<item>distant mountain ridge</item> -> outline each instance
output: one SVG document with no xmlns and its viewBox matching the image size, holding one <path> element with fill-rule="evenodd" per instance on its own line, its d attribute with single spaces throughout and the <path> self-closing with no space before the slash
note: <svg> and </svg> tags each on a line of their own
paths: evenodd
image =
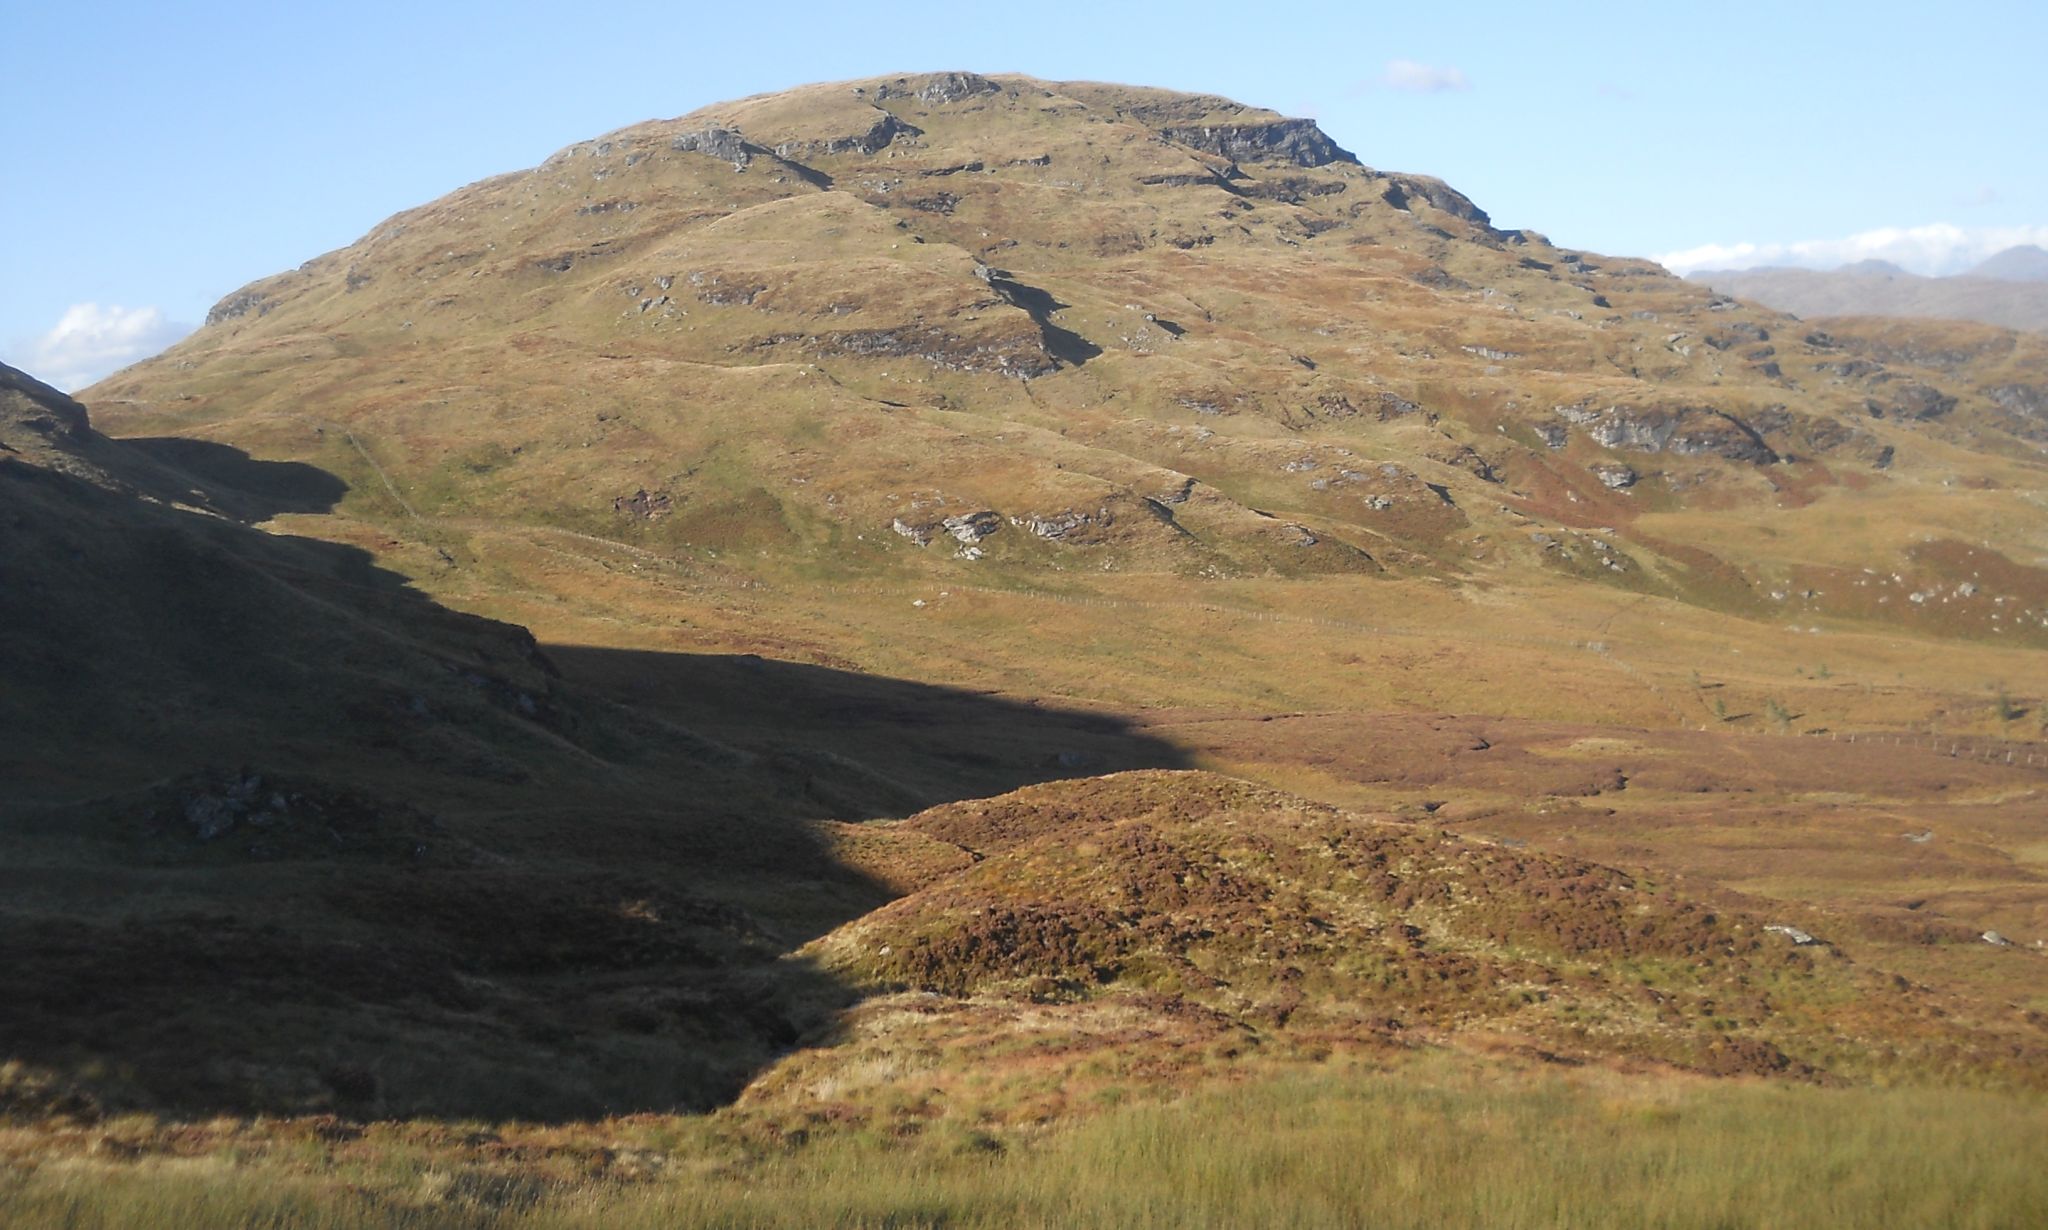
<svg viewBox="0 0 2048 1230">
<path fill-rule="evenodd" d="M 2019 245 L 2001 251 L 1988 258 L 1970 270 L 1966 276 L 2023 282 L 2048 282 L 2048 250 L 2036 245 Z"/>
<path fill-rule="evenodd" d="M 1826 271 L 1784 267 L 1698 271 L 1687 277 L 1723 293 L 1803 317 L 1859 315 L 1970 320 L 2011 328 L 2037 331 L 2048 330 L 2048 251 L 2031 244 L 2002 250 L 1964 273 L 1942 277 L 1918 276 L 1887 260 L 1864 260 Z"/>
</svg>

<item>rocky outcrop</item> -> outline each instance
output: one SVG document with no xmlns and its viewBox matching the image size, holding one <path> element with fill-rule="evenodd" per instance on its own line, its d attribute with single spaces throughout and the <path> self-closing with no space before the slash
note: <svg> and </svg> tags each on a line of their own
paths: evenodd
<svg viewBox="0 0 2048 1230">
<path fill-rule="evenodd" d="M 1441 180 L 1430 176 L 1404 175 L 1385 175 L 1386 185 L 1381 198 L 1395 208 L 1412 212 L 1412 201 L 1419 200 L 1441 211 L 1483 228 L 1491 229 L 1490 216 L 1468 198 Z"/>
<path fill-rule="evenodd" d="M 1311 198 L 1341 194 L 1347 190 L 1347 184 L 1341 181 L 1321 180 L 1305 177 L 1284 175 L 1262 180 L 1245 180 L 1230 187 L 1237 194 L 1255 199 L 1276 201 L 1288 204 L 1299 204 Z"/>
<path fill-rule="evenodd" d="M 778 157 L 786 159 L 804 159 L 841 156 L 853 154 L 871 156 L 887 148 L 900 138 L 922 137 L 924 131 L 887 112 L 877 109 L 875 120 L 869 128 L 862 132 L 838 136 L 796 141 L 785 141 L 776 145 L 773 151 Z"/>
<path fill-rule="evenodd" d="M 1030 514 L 1020 520 L 1021 526 L 1035 536 L 1052 541 L 1066 540 L 1094 522 L 1096 518 L 1095 514 L 1083 513 L 1069 509 L 1046 515 Z"/>
<path fill-rule="evenodd" d="M 979 558 L 978 545 L 1003 527 L 1003 518 L 996 511 L 985 509 L 934 519 L 929 516 L 919 517 L 914 510 L 909 521 L 900 516 L 892 520 L 891 530 L 921 547 L 929 545 L 943 533 L 952 537 L 964 548 L 974 553 L 969 558 Z"/>
<path fill-rule="evenodd" d="M 1790 443 L 1803 453 L 1830 454 L 1847 453 L 1879 468 L 1888 463 L 1891 450 L 1868 433 L 1833 418 L 1798 413 L 1783 406 L 1773 406 L 1748 414 L 1747 423 L 1752 429 L 1783 447 Z"/>
<path fill-rule="evenodd" d="M 1751 426 L 1721 411 L 1700 407 L 1644 407 L 1610 406 L 1601 411 L 1582 407 L 1559 406 L 1555 412 L 1578 426 L 1601 447 L 1636 452 L 1719 456 L 1729 460 L 1761 465 L 1779 462 L 1779 456 Z"/>
<path fill-rule="evenodd" d="M 1865 401 L 1865 408 L 1873 417 L 1923 421 L 1948 415 L 1957 406 L 1957 399 L 1931 386 L 1919 382 L 1890 380 L 1880 377 L 1872 383 L 1879 386 Z"/>
<path fill-rule="evenodd" d="M 47 439 L 82 440 L 91 431 L 86 408 L 60 391 L 15 368 L 0 362 L 0 447 L 7 446 L 7 437 L 17 428 L 29 430 Z"/>
<path fill-rule="evenodd" d="M 1762 928 L 1765 932 L 1778 934 L 1783 936 L 1797 946 L 1809 946 L 1823 943 L 1811 934 L 1793 926 L 1778 924 L 1767 924 Z"/>
<path fill-rule="evenodd" d="M 1831 342 L 1877 362 L 1888 364 L 1908 364 L 1951 373 L 1975 363 L 2010 355 L 2017 344 L 2017 335 L 2002 329 L 1977 330 L 1966 336 L 1928 332 L 1924 333 L 1896 326 L 1864 331 L 1851 328 L 1854 322 L 1841 322 L 1842 330 L 1828 337 Z"/>
<path fill-rule="evenodd" d="M 1487 459 L 1470 446 L 1448 443 L 1428 450 L 1426 454 L 1431 460 L 1463 470 L 1486 482 L 1500 482 L 1499 476 Z"/>
<path fill-rule="evenodd" d="M 731 163 L 735 169 L 744 168 L 754 156 L 767 152 L 760 147 L 749 143 L 739 131 L 720 125 L 709 125 L 702 129 L 680 134 L 671 139 L 671 147 L 677 151 L 702 153 Z"/>
<path fill-rule="evenodd" d="M 1000 84 L 986 77 L 971 72 L 943 72 L 916 77 L 900 78 L 876 87 L 874 95 L 877 101 L 893 97 L 913 98 L 928 106 L 940 106 L 1001 92 Z"/>
<path fill-rule="evenodd" d="M 2006 413 L 2001 425 L 2019 437 L 2034 440 L 2048 439 L 2048 385 L 2014 383 L 1984 389 L 1984 396 Z"/>
<path fill-rule="evenodd" d="M 1735 323 L 1709 334 L 1702 339 L 1709 346 L 1719 350 L 1727 350 L 1737 346 L 1767 343 L 1771 339 L 1768 330 L 1754 323 Z"/>
<path fill-rule="evenodd" d="M 259 317 L 268 313 L 274 305 L 272 297 L 266 293 L 245 289 L 223 298 L 210 309 L 205 318 L 205 324 L 210 326 L 246 316 L 253 313 Z"/>
<path fill-rule="evenodd" d="M 612 505 L 614 512 L 647 520 L 657 519 L 673 511 L 673 499 L 667 492 L 650 493 L 642 487 L 631 495 L 615 498 Z"/>
<path fill-rule="evenodd" d="M 941 523 L 944 529 L 963 545 L 972 547 L 997 532 L 1002 527 L 1002 517 L 992 510 L 982 510 L 971 513 L 947 517 Z"/>
<path fill-rule="evenodd" d="M 433 817 L 408 804 L 305 781 L 289 781 L 248 768 L 233 771 L 205 770 L 155 788 L 141 803 L 143 832 L 177 846 L 198 845 L 233 846 L 240 854 L 260 861 L 278 859 L 363 860 L 410 863 L 467 859 L 469 852 L 447 834 Z"/>
<path fill-rule="evenodd" d="M 1992 402 L 2011 413 L 2037 419 L 2048 420 L 2048 387 L 2029 384 L 2009 384 L 1986 389 L 1985 394 Z"/>
<path fill-rule="evenodd" d="M 918 359 L 948 371 L 990 373 L 1022 379 L 1038 378 L 1058 370 L 1059 364 L 1035 331 L 968 337 L 925 324 L 913 324 L 890 329 L 857 330 L 801 335 L 780 334 L 761 339 L 762 348 L 793 342 L 815 354 L 866 357 L 898 357 Z"/>
<path fill-rule="evenodd" d="M 1592 465 L 1591 471 L 1605 487 L 1614 490 L 1623 490 L 1633 486 L 1640 480 L 1637 471 L 1627 465 L 1608 463 Z"/>
<path fill-rule="evenodd" d="M 891 527 L 892 531 L 921 547 L 928 545 L 935 536 L 936 526 L 926 523 L 910 523 L 899 517 L 892 520 Z"/>
<path fill-rule="evenodd" d="M 1157 130 L 1164 139 L 1238 162 L 1268 163 L 1277 162 L 1317 168 L 1335 162 L 1357 162 L 1355 156 L 1335 144 L 1311 119 L 1278 119 L 1273 121 L 1214 125 L 1171 125 Z"/>
</svg>

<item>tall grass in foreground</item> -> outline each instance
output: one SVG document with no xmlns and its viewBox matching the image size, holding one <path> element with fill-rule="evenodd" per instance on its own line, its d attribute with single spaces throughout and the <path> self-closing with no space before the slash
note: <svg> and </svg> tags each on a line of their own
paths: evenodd
<svg viewBox="0 0 2048 1230">
<path fill-rule="evenodd" d="M 1264 1081 L 1167 1105 L 1127 1108 L 1005 1152 L 976 1147 L 979 1137 L 934 1135 L 905 1145 L 847 1135 L 697 1174 L 683 1155 L 664 1176 L 647 1182 L 534 1185 L 511 1175 L 455 1172 L 426 1155 L 389 1158 L 372 1173 L 293 1169 L 283 1160 L 240 1166 L 223 1159 L 107 1166 L 57 1162 L 0 1179 L 0 1225 L 210 1230 L 226 1227 L 459 1227 L 495 1230 L 687 1227 L 1743 1227 L 2011 1227 L 2048 1225 L 2048 1100 L 2020 1095 L 1603 1081 L 1491 1087 L 1472 1077 L 1325 1073 Z"/>
</svg>

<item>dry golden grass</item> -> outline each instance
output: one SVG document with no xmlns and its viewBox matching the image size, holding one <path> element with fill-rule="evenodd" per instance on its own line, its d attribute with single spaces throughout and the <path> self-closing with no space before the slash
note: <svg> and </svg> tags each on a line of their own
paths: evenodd
<svg viewBox="0 0 2048 1230">
<path fill-rule="evenodd" d="M 750 1144 L 682 1124 L 641 1121 L 592 1127 L 576 1141 L 478 1125 L 470 1143 L 396 1131 L 352 1141 L 315 1136 L 124 1156 L 112 1140 L 91 1157 L 41 1158 L 0 1178 L 0 1211 L 24 1230 L 46 1227 L 396 1226 L 520 1230 L 578 1226 L 647 1227 L 1464 1226 L 1534 1227 L 1921 1226 L 1982 1230 L 2035 1223 L 2048 1203 L 2033 1142 L 2048 1128 L 2041 1105 L 2006 1095 L 1824 1090 L 1653 1081 L 1592 1071 L 1561 1075 L 1441 1062 L 1385 1069 L 1341 1067 L 1307 1076 L 1256 1079 L 1173 1102 L 1105 1109 L 1083 1124 L 1025 1136 L 940 1126 L 901 1139 L 844 1131 L 803 1146 Z"/>
</svg>

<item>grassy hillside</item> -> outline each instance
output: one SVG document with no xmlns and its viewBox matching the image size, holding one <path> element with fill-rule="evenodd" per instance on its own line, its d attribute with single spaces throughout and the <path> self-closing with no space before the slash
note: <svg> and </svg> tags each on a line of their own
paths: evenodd
<svg viewBox="0 0 2048 1230">
<path fill-rule="evenodd" d="M 1505 230 L 1440 180 L 1370 168 L 1304 120 L 1173 91 L 945 73 L 814 86 L 620 130 L 390 219 L 355 244 L 235 292 L 179 347 L 67 400 L 9 371 L 0 382 L 0 771 L 0 955 L 16 993 L 0 999 L 0 1220 L 25 1224 L 1359 1224 L 2012 1224 L 2043 1198 L 2028 1166 L 2048 1054 L 2048 881 L 2039 821 L 2048 780 L 2048 558 L 2040 339 L 1980 325 L 1793 320 L 1620 259 Z"/>
</svg>

